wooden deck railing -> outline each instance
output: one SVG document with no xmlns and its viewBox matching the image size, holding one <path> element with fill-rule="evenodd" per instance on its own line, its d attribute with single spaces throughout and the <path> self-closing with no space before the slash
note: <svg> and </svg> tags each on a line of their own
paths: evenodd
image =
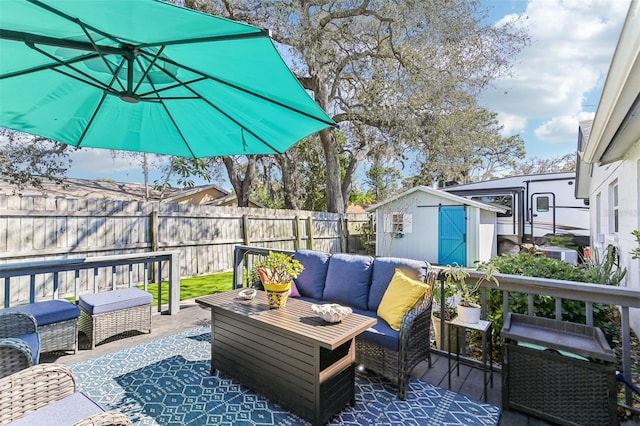
<svg viewBox="0 0 640 426">
<path fill-rule="evenodd" d="M 496 289 L 502 292 L 503 318 L 510 312 L 509 301 L 509 296 L 511 292 L 528 294 L 528 315 L 534 315 L 534 296 L 539 295 L 549 296 L 555 299 L 555 316 L 557 320 L 562 321 L 562 300 L 568 300 L 579 301 L 585 303 L 586 319 L 586 325 L 594 326 L 593 311 L 594 304 L 613 305 L 620 309 L 621 316 L 622 364 L 622 372 L 625 377 L 630 378 L 632 374 L 631 345 L 631 333 L 629 313 L 630 308 L 640 308 L 640 291 L 622 287 L 549 279 L 502 274 L 493 274 L 499 281 L 498 287 L 492 281 L 485 281 L 481 283 L 481 304 L 483 308 L 483 318 L 486 318 L 487 300 L 487 290 Z M 256 257 L 267 255 L 270 250 L 277 251 L 272 249 L 246 246 L 236 246 L 234 253 L 234 266 L 233 283 L 235 288 L 244 286 L 243 279 Z M 475 283 L 484 273 L 476 271 L 470 271 L 469 284 Z M 631 391 L 626 388 L 626 404 L 631 406 L 632 398 Z M 444 339 L 444 329 L 439 335 Z M 446 326 L 443 322 L 441 327 Z"/>
<path fill-rule="evenodd" d="M 152 264 L 157 263 L 156 273 L 158 312 L 162 312 L 162 301 L 161 290 L 163 263 L 168 263 L 168 282 L 169 288 L 168 313 L 172 315 L 178 313 L 180 309 L 180 256 L 178 251 L 161 251 L 122 255 L 100 256 L 81 258 L 34 262 L 25 262 L 0 265 L 0 283 L 4 288 L 4 308 L 9 307 L 12 300 L 12 289 L 15 283 L 11 279 L 16 279 L 15 287 L 20 286 L 17 282 L 20 277 L 29 277 L 29 298 L 23 302 L 33 303 L 37 301 L 36 292 L 36 277 L 43 276 L 52 277 L 51 283 L 52 287 L 44 292 L 47 298 L 54 299 L 73 296 L 77 300 L 81 293 L 80 288 L 80 271 L 87 270 L 93 270 L 93 282 L 88 285 L 89 292 L 97 293 L 108 289 L 99 288 L 98 281 L 99 271 L 107 268 L 111 270 L 111 285 L 108 290 L 137 285 L 133 277 L 133 265 L 143 265 L 143 277 L 141 281 L 146 291 L 149 280 L 149 271 Z M 74 272 L 75 279 L 72 294 L 59 295 L 60 273 Z M 118 280 L 119 268 L 127 268 L 128 281 Z"/>
</svg>

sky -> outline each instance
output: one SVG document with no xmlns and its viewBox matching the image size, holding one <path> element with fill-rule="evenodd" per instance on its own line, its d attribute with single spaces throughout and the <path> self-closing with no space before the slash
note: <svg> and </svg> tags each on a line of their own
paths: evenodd
<svg viewBox="0 0 640 426">
<path fill-rule="evenodd" d="M 520 14 L 526 17 L 523 21 L 532 42 L 517 56 L 510 76 L 497 79 L 481 98 L 481 104 L 488 109 L 498 113 L 498 118 L 503 127 L 503 137 L 519 134 L 525 139 L 527 156 L 544 158 L 555 157 L 576 151 L 579 121 L 593 118 L 629 5 L 631 0 L 484 0 L 492 9 L 491 17 L 498 23 Z"/>
<path fill-rule="evenodd" d="M 613 53 L 631 0 L 483 0 L 490 9 L 490 20 L 494 25 L 522 14 L 526 18 L 521 20 L 532 41 L 515 59 L 510 75 L 499 78 L 481 95 L 480 104 L 486 108 L 497 113 L 505 138 L 519 133 L 525 141 L 527 157 L 549 158 L 575 152 L 578 133 L 578 122 L 594 116 Z M 128 159 L 112 159 L 108 150 L 84 149 L 73 155 L 73 163 L 68 175 L 72 177 L 95 179 L 106 178 L 129 182 L 143 182 L 139 168 Z M 215 182 L 225 187 L 231 187 L 223 182 Z"/>
</svg>

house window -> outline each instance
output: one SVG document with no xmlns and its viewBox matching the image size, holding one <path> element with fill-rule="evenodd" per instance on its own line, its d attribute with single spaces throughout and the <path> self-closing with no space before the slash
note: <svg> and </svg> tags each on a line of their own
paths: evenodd
<svg viewBox="0 0 640 426">
<path fill-rule="evenodd" d="M 601 238 L 602 232 L 602 213 L 601 208 L 602 210 L 601 199 L 601 193 L 596 194 L 595 209 L 596 229 L 595 236 L 596 238 L 594 242 L 598 242 L 599 243 L 603 241 L 602 236 Z"/>
<path fill-rule="evenodd" d="M 408 233 L 412 233 L 412 214 L 403 213 L 399 212 L 394 212 L 385 216 L 385 232 L 388 232 L 394 235 L 401 236 Z"/>
<path fill-rule="evenodd" d="M 610 186 L 610 232 L 614 233 L 618 233 L 619 229 L 619 209 L 618 186 L 618 182 L 616 179 Z"/>
<path fill-rule="evenodd" d="M 539 212 L 548 212 L 549 210 L 549 197 L 547 196 L 541 196 L 543 197 L 538 197 L 536 200 L 536 210 Z"/>
<path fill-rule="evenodd" d="M 394 213 L 392 217 L 392 233 L 402 233 L 404 230 L 404 214 L 400 213 Z"/>
</svg>

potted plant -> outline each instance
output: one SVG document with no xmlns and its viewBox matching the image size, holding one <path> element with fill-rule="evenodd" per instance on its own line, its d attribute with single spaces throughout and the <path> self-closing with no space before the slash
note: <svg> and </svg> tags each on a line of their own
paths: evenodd
<svg viewBox="0 0 640 426">
<path fill-rule="evenodd" d="M 456 263 L 446 266 L 442 273 L 445 278 L 445 288 L 457 298 L 457 309 L 458 319 L 463 322 L 470 323 L 477 323 L 480 317 L 481 306 L 477 304 L 477 292 L 482 282 L 487 281 L 492 281 L 498 286 L 498 281 L 493 275 L 495 268 L 490 262 L 479 264 L 478 269 L 484 273 L 475 283 L 470 284 L 465 280 L 471 275 L 464 268 Z"/>
<path fill-rule="evenodd" d="M 295 278 L 303 271 L 304 267 L 300 262 L 289 255 L 285 253 L 270 251 L 268 256 L 256 262 L 255 267 L 262 283 L 268 295 L 269 308 L 278 308 L 285 305 L 289 293 L 291 289 L 292 281 Z"/>
</svg>

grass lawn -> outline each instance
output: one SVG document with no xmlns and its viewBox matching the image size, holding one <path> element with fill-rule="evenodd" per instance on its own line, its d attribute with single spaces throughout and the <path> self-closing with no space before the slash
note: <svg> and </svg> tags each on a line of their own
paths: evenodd
<svg viewBox="0 0 640 426">
<path fill-rule="evenodd" d="M 232 289 L 232 282 L 233 272 L 226 272 L 203 276 L 181 279 L 180 284 L 180 300 L 186 300 L 214 293 L 218 293 L 228 291 Z M 168 303 L 168 291 L 169 289 L 168 282 L 163 281 L 162 286 L 162 301 L 164 304 Z M 148 290 L 153 296 L 153 305 L 157 305 L 157 284 L 148 284 Z M 144 289 L 144 286 L 138 286 L 138 288 Z"/>
</svg>

